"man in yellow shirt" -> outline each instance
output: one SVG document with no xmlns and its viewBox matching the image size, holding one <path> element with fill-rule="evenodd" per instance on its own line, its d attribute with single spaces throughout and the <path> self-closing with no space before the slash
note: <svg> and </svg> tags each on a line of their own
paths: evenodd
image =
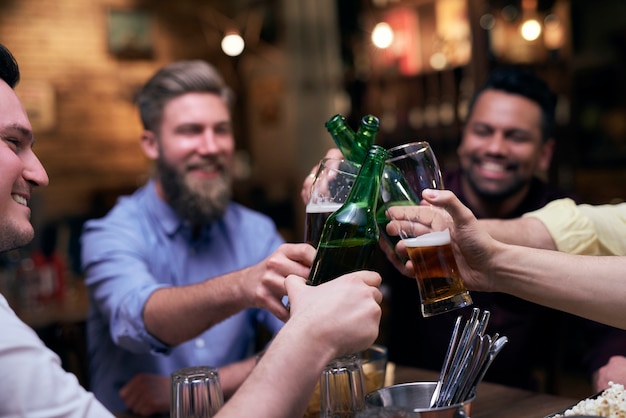
<svg viewBox="0 0 626 418">
<path fill-rule="evenodd" d="M 538 210 L 526 214 L 520 218 L 505 220 L 488 219 L 476 220 L 472 213 L 449 191 L 428 191 L 424 193 L 425 201 L 446 209 L 454 220 L 446 219 L 445 212 L 434 210 L 428 206 L 413 207 L 417 214 L 404 207 L 411 219 L 420 219 L 426 233 L 431 222 L 450 222 L 454 238 L 460 249 L 457 260 L 467 286 L 472 290 L 507 293 L 537 303 L 620 328 L 626 329 L 624 296 L 626 291 L 626 203 L 603 205 L 575 204 L 571 199 L 558 199 Z M 594 373 L 593 382 L 597 389 L 607 388 L 609 381 L 626 384 L 626 357 L 615 355 Z M 395 265 L 410 277 L 412 267 L 410 263 L 405 266 Z M 387 231 L 394 235 L 397 225 L 391 225 Z M 559 250 L 555 251 L 539 251 L 535 249 Z M 400 243 L 398 250 L 403 251 Z"/>
<path fill-rule="evenodd" d="M 483 225 L 492 236 L 498 240 L 506 243 L 561 251 L 573 254 L 588 255 L 626 255 L 626 203 L 598 205 L 576 204 L 573 200 L 565 198 L 556 200 L 551 202 L 541 209 L 527 213 L 521 218 L 510 220 L 485 219 L 477 221 Z"/>
</svg>

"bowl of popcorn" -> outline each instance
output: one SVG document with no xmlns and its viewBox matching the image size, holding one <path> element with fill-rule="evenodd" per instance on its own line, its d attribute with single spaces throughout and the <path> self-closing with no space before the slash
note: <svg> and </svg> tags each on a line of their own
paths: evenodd
<svg viewBox="0 0 626 418">
<path fill-rule="evenodd" d="M 604 417 L 617 418 L 626 417 L 626 392 L 623 385 L 610 382 L 608 388 L 590 398 L 586 398 L 566 410 L 550 415 L 544 418 L 553 418 L 576 417 L 582 418 L 587 417 Z"/>
</svg>

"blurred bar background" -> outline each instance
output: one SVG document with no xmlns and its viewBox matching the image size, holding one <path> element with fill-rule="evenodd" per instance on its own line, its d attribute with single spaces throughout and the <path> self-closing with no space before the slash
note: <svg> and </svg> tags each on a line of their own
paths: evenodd
<svg viewBox="0 0 626 418">
<path fill-rule="evenodd" d="M 134 91 L 160 66 L 179 59 L 204 59 L 216 65 L 239 96 L 234 114 L 237 149 L 236 200 L 272 216 L 288 241 L 302 241 L 304 210 L 299 193 L 303 178 L 333 144 L 323 122 L 336 112 L 346 115 L 354 128 L 363 114 L 371 113 L 382 119 L 378 143 L 387 147 L 415 140 L 429 140 L 444 167 L 456 165 L 456 149 L 469 98 L 491 69 L 507 63 L 525 64 L 537 71 L 558 94 L 556 153 L 550 171 L 542 174 L 547 180 L 575 192 L 587 203 L 617 202 L 626 198 L 626 4 L 623 0 L 267 0 L 89 0 L 0 0 L 0 41 L 14 53 L 22 69 L 22 80 L 16 91 L 25 104 L 36 133 L 36 151 L 50 175 L 50 186 L 37 192 L 33 199 L 33 219 L 38 235 L 26 250 L 0 255 L 0 286 L 13 303 L 29 311 L 51 300 L 61 301 L 80 286 L 79 233 L 85 219 L 104 215 L 119 195 L 131 192 L 149 176 L 149 167 L 138 145 L 141 128 L 133 100 Z M 40 275 L 24 287 L 15 288 L 16 276 L 30 275 L 34 269 Z"/>
</svg>

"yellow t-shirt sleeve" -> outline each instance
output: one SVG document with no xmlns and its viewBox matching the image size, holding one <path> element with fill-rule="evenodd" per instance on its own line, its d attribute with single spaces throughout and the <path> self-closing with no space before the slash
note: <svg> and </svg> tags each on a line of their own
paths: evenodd
<svg viewBox="0 0 626 418">
<path fill-rule="evenodd" d="M 556 244 L 557 250 L 574 254 L 597 255 L 626 255 L 626 203 L 611 205 L 577 205 L 572 199 L 558 199 L 536 211 L 530 212 L 524 215 L 537 218 L 546 226 Z"/>
</svg>

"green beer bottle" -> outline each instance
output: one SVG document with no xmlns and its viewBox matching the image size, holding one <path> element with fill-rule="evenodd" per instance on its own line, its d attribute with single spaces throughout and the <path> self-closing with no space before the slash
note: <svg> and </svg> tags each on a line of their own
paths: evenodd
<svg viewBox="0 0 626 418">
<path fill-rule="evenodd" d="M 377 133 L 379 128 L 379 119 L 372 115 L 367 115 L 362 118 L 360 126 L 356 134 L 347 123 L 344 116 L 337 114 L 326 121 L 325 125 L 332 138 L 337 146 L 341 151 L 345 159 L 362 165 L 370 148 L 375 142 Z"/>
<path fill-rule="evenodd" d="M 360 127 L 356 134 L 347 124 L 345 118 L 341 115 L 335 115 L 326 122 L 326 127 L 333 139 L 345 158 L 356 163 L 360 164 L 364 161 L 368 147 L 375 142 L 379 127 L 379 119 L 372 115 L 367 115 L 362 118 Z M 381 182 L 381 197 L 384 192 L 387 203 L 392 201 L 396 205 L 415 205 L 421 200 L 413 191 L 398 168 L 392 164 L 385 164 Z M 379 197 L 376 208 L 376 218 L 380 234 L 383 239 L 382 244 L 394 249 L 400 238 L 389 236 L 386 232 L 386 226 L 389 221 L 385 213 L 386 208 L 381 198 Z M 401 257 L 402 261 L 406 261 L 406 257 Z"/>
<path fill-rule="evenodd" d="M 380 180 L 387 155 L 386 151 L 382 146 L 373 145 L 370 149 L 356 179 L 344 204 L 328 218 L 323 229 L 315 258 L 307 281 L 308 285 L 318 285 L 336 278 L 347 273 L 367 268 L 378 242 L 379 235 L 375 215 L 375 210 L 380 188 Z"/>
</svg>

